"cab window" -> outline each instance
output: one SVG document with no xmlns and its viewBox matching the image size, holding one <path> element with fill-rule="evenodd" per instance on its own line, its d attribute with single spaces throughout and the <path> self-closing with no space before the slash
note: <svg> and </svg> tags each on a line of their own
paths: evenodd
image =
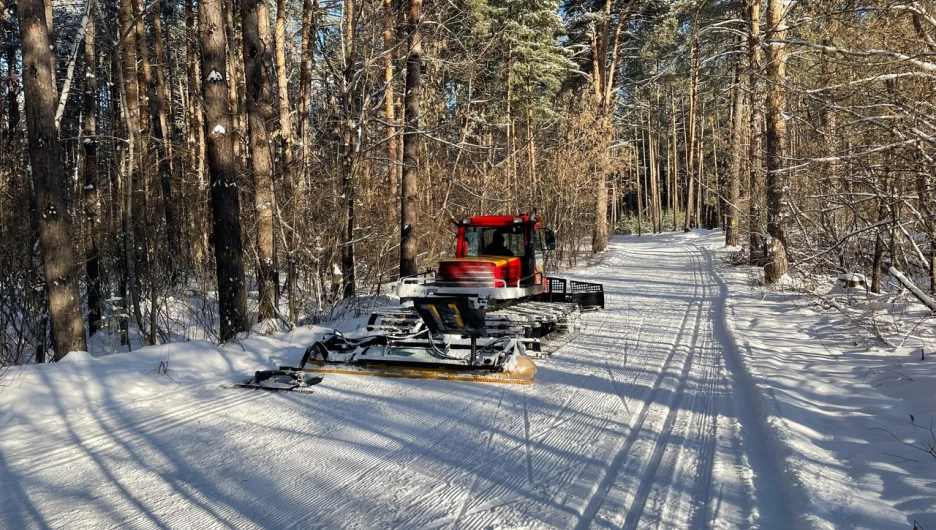
<svg viewBox="0 0 936 530">
<path fill-rule="evenodd" d="M 522 224 L 504 227 L 465 227 L 464 238 L 467 248 L 467 256 L 471 257 L 497 255 L 510 255 L 520 257 L 525 256 L 525 246 Z M 496 234 L 503 235 L 503 247 L 497 244 Z M 504 246 L 509 253 L 504 253 Z"/>
</svg>

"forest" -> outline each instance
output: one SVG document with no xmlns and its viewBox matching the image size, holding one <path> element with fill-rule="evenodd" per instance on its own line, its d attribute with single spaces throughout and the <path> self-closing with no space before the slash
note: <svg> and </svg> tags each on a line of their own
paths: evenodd
<svg viewBox="0 0 936 530">
<path fill-rule="evenodd" d="M 585 263 L 606 247 L 610 235 L 722 229 L 736 261 L 763 267 L 766 285 L 788 274 L 805 278 L 847 272 L 867 274 L 873 293 L 891 266 L 936 292 L 936 8 L 931 1 L 881 0 L 462 0 L 199 0 L 21 0 L 0 5 L 0 74 L 5 78 L 0 109 L 0 365 L 53 361 L 83 349 L 96 332 L 151 345 L 190 337 L 178 330 L 196 322 L 209 339 L 225 342 L 265 321 L 285 326 L 311 322 L 404 276 L 422 272 L 453 251 L 450 220 L 468 215 L 536 213 L 557 233 L 558 245 L 550 259 L 553 268 Z"/>
</svg>

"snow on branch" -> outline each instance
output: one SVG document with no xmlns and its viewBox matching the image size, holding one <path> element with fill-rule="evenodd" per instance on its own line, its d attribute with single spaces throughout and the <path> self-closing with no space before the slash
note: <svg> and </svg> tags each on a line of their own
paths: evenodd
<svg viewBox="0 0 936 530">
<path fill-rule="evenodd" d="M 894 267 L 892 265 L 887 271 L 892 275 L 914 295 L 918 299 L 928 308 L 932 311 L 936 313 L 936 302 L 921 290 L 908 278 Z"/>
<path fill-rule="evenodd" d="M 812 94 L 854 86 L 881 81 L 886 81 L 911 77 L 919 77 L 931 79 L 936 79 L 936 75 L 929 74 L 922 72 L 903 72 L 892 74 L 882 74 L 829 86 L 806 90 L 805 93 Z"/>
<path fill-rule="evenodd" d="M 907 63 L 915 66 L 926 72 L 936 73 L 936 63 L 920 60 L 905 54 L 889 50 L 874 49 L 868 50 L 853 50 L 840 48 L 835 46 L 825 45 L 799 40 L 770 40 L 767 44 L 785 44 L 802 46 L 826 52 L 857 57 L 890 57 Z"/>
<path fill-rule="evenodd" d="M 824 163 L 839 162 L 851 159 L 864 157 L 876 153 L 908 145 L 914 144 L 917 140 L 915 138 L 876 147 L 861 152 L 844 155 L 834 155 L 809 159 L 803 163 L 794 166 L 790 166 L 776 170 L 776 172 L 788 172 L 795 171 L 816 163 Z"/>
</svg>

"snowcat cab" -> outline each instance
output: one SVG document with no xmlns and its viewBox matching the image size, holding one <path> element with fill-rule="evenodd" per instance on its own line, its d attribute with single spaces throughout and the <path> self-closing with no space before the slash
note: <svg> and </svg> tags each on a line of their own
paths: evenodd
<svg viewBox="0 0 936 530">
<path fill-rule="evenodd" d="M 542 229 L 540 217 L 522 216 L 481 216 L 452 221 L 458 228 L 455 257 L 440 262 L 434 278 L 429 278 L 425 275 L 402 279 L 398 285 L 398 294 L 403 301 L 434 295 L 466 295 L 479 300 L 480 305 L 495 309 L 515 300 L 527 298 L 546 292 L 548 288 L 545 273 L 545 252 L 555 248 L 555 239 L 552 231 Z"/>
</svg>

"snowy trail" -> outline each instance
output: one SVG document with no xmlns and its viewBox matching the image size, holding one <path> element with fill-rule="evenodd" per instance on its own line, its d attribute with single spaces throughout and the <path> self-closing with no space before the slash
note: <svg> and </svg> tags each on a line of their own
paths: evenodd
<svg viewBox="0 0 936 530">
<path fill-rule="evenodd" d="M 328 376 L 312 395 L 273 394 L 219 388 L 224 381 L 184 386 L 124 405 L 73 411 L 63 402 L 60 421 L 0 427 L 0 528 L 441 528 L 478 529 L 491 528 L 755 528 L 784 529 L 805 527 L 795 516 L 799 496 L 791 478 L 782 474 L 780 444 L 763 414 L 763 401 L 725 324 L 725 287 L 715 272 L 713 258 L 684 235 L 615 241 L 601 264 L 570 276 L 605 283 L 607 311 L 584 314 L 585 330 L 539 366 L 536 385 L 522 386 Z"/>
</svg>

